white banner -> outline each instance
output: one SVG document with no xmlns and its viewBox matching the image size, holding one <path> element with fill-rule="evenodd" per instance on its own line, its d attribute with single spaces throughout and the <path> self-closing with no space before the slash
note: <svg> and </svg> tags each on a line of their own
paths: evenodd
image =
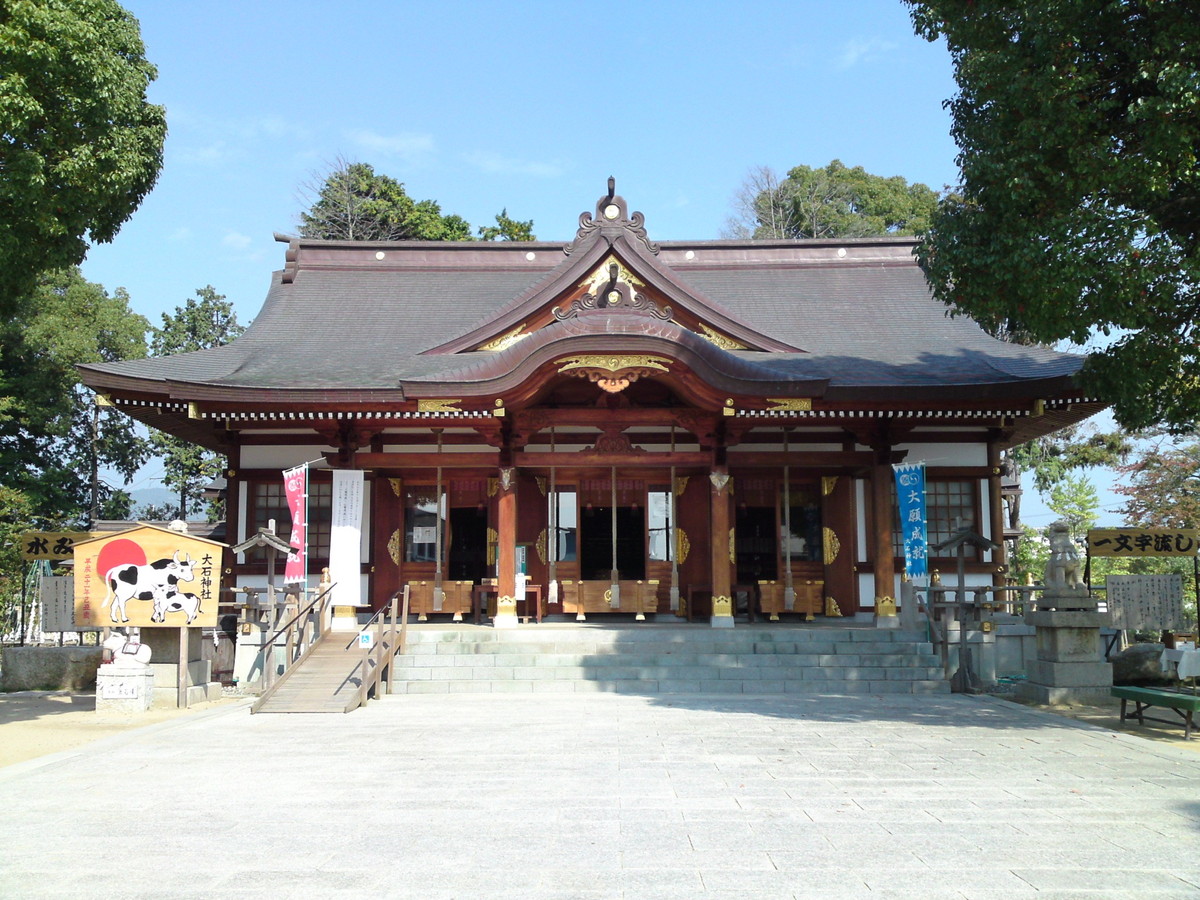
<svg viewBox="0 0 1200 900">
<path fill-rule="evenodd" d="M 364 488 L 364 472 L 360 470 L 333 470 L 332 475 L 332 507 L 329 566 L 331 580 L 336 583 L 333 594 L 332 604 L 342 606 L 363 606 L 361 594 L 361 528 Z"/>
</svg>

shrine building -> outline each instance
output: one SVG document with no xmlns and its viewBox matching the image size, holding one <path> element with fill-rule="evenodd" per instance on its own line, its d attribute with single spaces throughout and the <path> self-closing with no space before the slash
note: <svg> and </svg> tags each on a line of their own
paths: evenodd
<svg viewBox="0 0 1200 900">
<path fill-rule="evenodd" d="M 903 568 L 892 464 L 925 462 L 931 548 L 966 526 L 1002 544 L 1001 451 L 1079 421 L 1104 408 L 1076 386 L 1083 357 L 998 341 L 933 298 L 907 237 L 779 241 L 655 241 L 611 186 L 569 242 L 360 242 L 291 239 L 259 315 L 244 334 L 228 346 L 174 356 L 81 366 L 84 381 L 107 403 L 148 425 L 228 455 L 228 543 L 238 544 L 273 519 L 285 538 L 290 527 L 280 470 L 313 460 L 309 497 L 310 584 L 329 562 L 332 469 L 349 468 L 365 472 L 360 575 L 363 602 L 376 610 L 407 583 L 414 611 L 428 617 L 470 615 L 490 600 L 502 617 L 522 595 L 548 616 L 710 618 L 748 611 L 768 617 L 867 616 L 891 610 Z M 1004 583 L 1004 547 L 970 551 L 965 570 L 978 584 Z M 266 561 L 250 552 L 232 560 L 224 586 L 262 584 Z M 952 572 L 955 560 L 932 558 L 930 567 Z"/>
</svg>

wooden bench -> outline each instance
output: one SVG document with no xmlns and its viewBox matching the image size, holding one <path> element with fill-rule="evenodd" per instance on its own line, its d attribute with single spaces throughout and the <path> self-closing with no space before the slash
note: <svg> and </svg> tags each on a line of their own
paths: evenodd
<svg viewBox="0 0 1200 900">
<path fill-rule="evenodd" d="M 1112 697 L 1121 698 L 1121 721 L 1135 717 L 1140 724 L 1144 724 L 1144 719 L 1175 725 L 1174 721 L 1144 716 L 1144 710 L 1154 706 L 1169 708 L 1182 718 L 1185 726 L 1185 739 L 1190 739 L 1190 734 L 1194 724 L 1193 719 L 1195 712 L 1200 709 L 1200 695 L 1169 690 L 1127 686 L 1115 686 L 1110 689 Z M 1130 700 L 1135 703 L 1135 710 L 1127 714 L 1127 704 Z"/>
</svg>

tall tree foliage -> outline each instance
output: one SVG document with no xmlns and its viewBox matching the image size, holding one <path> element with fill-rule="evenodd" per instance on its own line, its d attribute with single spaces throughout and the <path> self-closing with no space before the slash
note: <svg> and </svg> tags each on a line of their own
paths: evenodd
<svg viewBox="0 0 1200 900">
<path fill-rule="evenodd" d="M 489 226 L 480 226 L 479 231 L 480 239 L 486 241 L 505 241 L 526 242 L 535 241 L 536 237 L 533 233 L 533 220 L 522 221 L 516 220 L 508 216 L 506 207 L 495 216 L 496 224 Z"/>
<path fill-rule="evenodd" d="M 147 103 L 146 89 L 157 70 L 146 61 L 137 21 L 113 0 L 0 0 L 0 314 L 11 315 L 16 305 L 30 296 L 41 272 L 76 265 L 85 257 L 88 241 L 110 241 L 153 186 L 161 165 L 166 126 L 163 107 Z"/>
<path fill-rule="evenodd" d="M 190 298 L 171 315 L 162 313 L 162 325 L 154 329 L 151 341 L 151 355 L 160 356 L 212 348 L 228 344 L 245 330 L 238 322 L 232 304 L 209 285 L 196 291 L 196 297 Z M 161 458 L 164 469 L 163 484 L 179 493 L 178 514 L 182 519 L 202 511 L 202 491 L 224 469 L 225 457 L 177 437 L 158 431 L 152 433 L 150 440 L 156 454 Z"/>
<path fill-rule="evenodd" d="M 1127 520 L 1142 526 L 1174 528 L 1200 528 L 1200 439 L 1194 431 L 1190 436 L 1174 438 L 1159 433 L 1155 442 L 1135 459 L 1119 468 L 1124 482 L 1116 487 L 1116 491 L 1127 498 L 1122 511 Z"/>
<path fill-rule="evenodd" d="M 743 238 L 823 238 L 918 234 L 924 231 L 937 204 L 937 194 L 921 183 L 910 184 L 901 176 L 883 177 L 871 174 L 861 167 L 849 168 L 836 159 L 824 167 L 797 166 L 781 179 L 768 166 L 755 167 L 750 171 L 734 199 L 734 212 L 725 229 L 725 236 Z"/>
<path fill-rule="evenodd" d="M 1007 325 L 1043 343 L 1069 340 L 1082 345 L 1097 331 L 1112 342 L 1091 356 L 1083 372 L 1090 391 L 1112 403 L 1118 422 L 1132 431 L 1160 423 L 1187 431 L 1200 415 L 1200 117 L 1200 19 L 1191 0 L 907 0 L 917 32 L 930 40 L 946 39 L 960 92 L 948 102 L 962 175 L 961 193 L 943 200 L 918 255 L 939 299 L 995 330 Z"/>
<path fill-rule="evenodd" d="M 112 469 L 128 481 L 146 457 L 146 448 L 127 417 L 94 406 L 92 395 L 78 381 L 75 365 L 144 357 L 147 320 L 129 310 L 127 293 L 119 288 L 111 297 L 102 286 L 86 281 L 76 268 L 43 273 L 33 295 L 19 306 L 16 315 L 0 324 L 0 474 L 4 486 L 27 496 L 32 514 L 43 524 L 79 525 L 93 518 L 127 512 L 128 495 L 98 479 L 99 468 Z"/>
<path fill-rule="evenodd" d="M 313 196 L 310 208 L 301 214 L 301 235 L 308 238 L 336 240 L 385 241 L 410 240 L 471 240 L 472 227 L 458 215 L 442 215 L 439 204 L 432 200 L 414 201 L 406 192 L 403 184 L 388 176 L 376 173 L 371 165 L 359 162 L 353 164 L 339 159 L 333 170 L 305 189 Z"/>
</svg>

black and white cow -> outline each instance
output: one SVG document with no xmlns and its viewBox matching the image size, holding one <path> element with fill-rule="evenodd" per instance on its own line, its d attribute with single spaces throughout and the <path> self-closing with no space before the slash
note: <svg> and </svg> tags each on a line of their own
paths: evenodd
<svg viewBox="0 0 1200 900">
<path fill-rule="evenodd" d="M 152 621 L 160 623 L 165 621 L 166 614 L 173 612 L 184 612 L 186 616 L 186 624 L 190 625 L 201 611 L 201 598 L 195 594 L 188 592 L 181 592 L 169 589 L 164 586 L 161 597 L 156 593 L 154 599 L 154 609 L 152 615 Z"/>
<path fill-rule="evenodd" d="M 154 601 L 155 613 L 159 612 L 160 605 L 165 608 L 172 595 L 178 593 L 177 586 L 180 581 L 194 581 L 193 562 L 187 553 L 184 560 L 179 560 L 179 551 L 175 551 L 173 557 L 160 559 L 145 565 L 126 564 L 114 567 L 107 572 L 105 578 L 111 596 L 104 601 L 107 606 L 111 601 L 110 616 L 113 623 L 129 621 L 125 608 L 128 601 L 132 599 Z"/>
</svg>

